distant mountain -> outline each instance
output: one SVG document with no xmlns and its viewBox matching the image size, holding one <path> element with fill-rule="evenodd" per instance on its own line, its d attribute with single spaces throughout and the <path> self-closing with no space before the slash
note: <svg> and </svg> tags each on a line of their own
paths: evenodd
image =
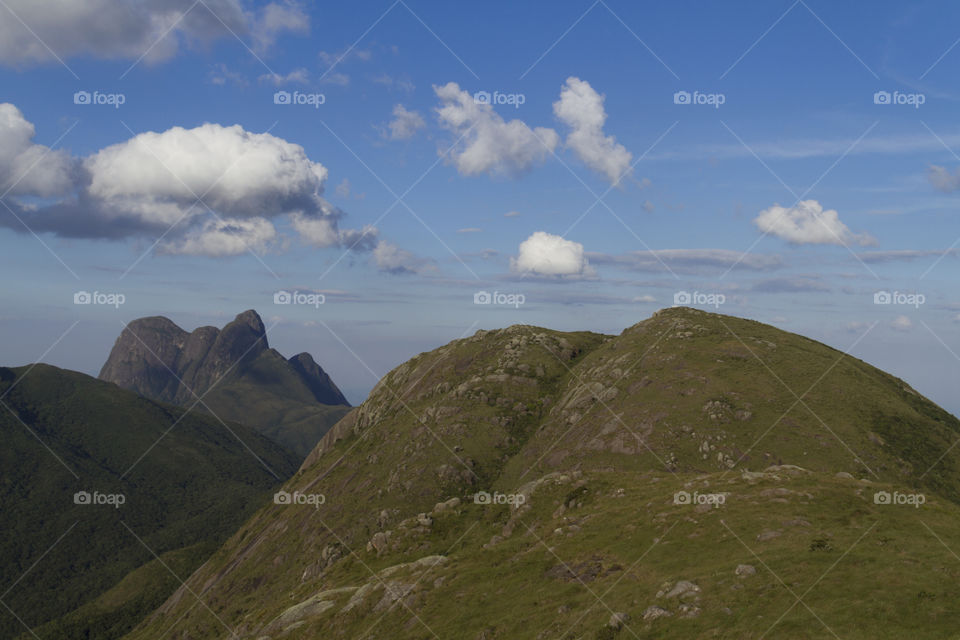
<svg viewBox="0 0 960 640">
<path fill-rule="evenodd" d="M 225 638 L 224 624 L 244 640 L 287 638 L 464 638 L 471 640 L 558 638 L 944 638 L 956 636 L 954 613 L 960 564 L 943 543 L 960 536 L 960 421 L 887 373 L 820 343 L 755 321 L 672 307 L 614 336 L 517 326 L 477 334 L 415 357 L 387 374 L 364 402 L 325 436 L 284 489 L 291 499 L 262 508 L 172 597 L 127 637 L 132 640 L 169 636 L 193 640 Z M 201 594 L 215 615 L 196 606 L 190 591 Z"/>
<path fill-rule="evenodd" d="M 186 577 L 255 510 L 270 500 L 271 491 L 294 472 L 298 460 L 282 447 L 245 426 L 231 422 L 226 427 L 212 416 L 153 401 L 83 374 L 40 364 L 32 367 L 0 368 L 0 560 L 0 582 L 8 592 L 1 598 L 9 608 L 0 609 L 0 638 L 22 637 L 49 640 L 119 637 L 171 594 L 181 583 L 174 574 Z"/>
<path fill-rule="evenodd" d="M 222 329 L 204 326 L 188 333 L 165 317 L 150 317 L 133 320 L 121 333 L 98 377 L 152 399 L 211 412 L 223 420 L 240 422 L 257 429 L 303 458 L 334 423 L 350 410 L 349 403 L 326 372 L 305 352 L 287 359 L 269 346 L 262 319 L 254 310 L 247 310 Z"/>
</svg>

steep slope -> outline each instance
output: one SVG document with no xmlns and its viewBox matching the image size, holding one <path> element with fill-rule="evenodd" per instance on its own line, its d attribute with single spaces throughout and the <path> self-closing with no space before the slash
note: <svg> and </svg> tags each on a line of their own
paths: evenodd
<svg viewBox="0 0 960 640">
<path fill-rule="evenodd" d="M 960 530 L 958 451 L 950 447 L 960 436 L 960 423 L 896 378 L 824 345 L 753 321 L 680 308 L 665 310 L 616 336 L 562 333 L 524 326 L 477 334 L 415 358 L 388 374 L 364 403 L 329 432 L 284 489 L 292 498 L 262 509 L 188 581 L 194 591 L 239 638 L 321 637 L 488 638 L 586 637 L 760 637 L 775 621 L 786 638 L 829 635 L 804 606 L 789 608 L 810 587 L 809 608 L 826 613 L 844 637 L 900 637 L 920 621 L 947 632 L 958 562 L 917 520 L 949 535 Z M 175 638 L 226 638 L 224 626 L 182 588 L 129 637 L 147 638 L 174 625 Z M 883 490 L 900 497 L 924 494 L 923 510 L 883 503 Z M 886 614 L 919 599 L 923 606 L 895 621 Z M 738 564 L 754 564 L 752 582 L 735 574 Z M 474 503 L 478 491 L 493 493 L 492 504 Z M 891 586 L 884 594 L 872 593 L 878 580 Z M 610 618 L 621 611 L 630 617 L 622 624 Z M 821 575 L 843 557 L 828 580 Z"/>
<path fill-rule="evenodd" d="M 153 399 L 212 412 L 221 419 L 239 422 L 255 428 L 303 458 L 327 430 L 349 410 L 349 404 L 332 380 L 309 354 L 302 353 L 288 360 L 269 347 L 263 323 L 256 311 L 249 310 L 240 314 L 221 330 L 211 327 L 200 327 L 189 334 L 164 316 L 134 320 L 121 333 L 98 377 Z"/>
<path fill-rule="evenodd" d="M 0 523 L 0 570 L 6 608 L 0 611 L 0 637 L 35 636 L 24 629 L 58 618 L 102 595 L 131 572 L 154 561 L 154 553 L 164 557 L 183 577 L 200 565 L 234 529 L 269 498 L 271 490 L 295 471 L 296 460 L 279 446 L 239 423 L 226 427 L 213 418 L 149 400 L 85 375 L 41 364 L 30 368 L 0 368 L 0 428 L 4 443 L 0 450 L 0 500 L 4 511 Z M 150 581 L 128 586 L 106 608 L 50 624 L 36 632 L 42 638 L 117 638 L 179 587 L 181 582 L 155 564 Z"/>
</svg>

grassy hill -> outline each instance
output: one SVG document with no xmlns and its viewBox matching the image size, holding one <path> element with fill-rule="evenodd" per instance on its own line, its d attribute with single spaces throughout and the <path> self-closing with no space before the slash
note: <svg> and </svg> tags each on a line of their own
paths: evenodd
<svg viewBox="0 0 960 640">
<path fill-rule="evenodd" d="M 273 489 L 295 470 L 296 460 L 278 445 L 242 425 L 232 424 L 227 428 L 214 418 L 154 402 L 85 375 L 41 364 L 30 368 L 0 368 L 0 428 L 5 446 L 0 447 L 0 502 L 4 506 L 0 526 L 0 563 L 6 608 L 0 611 L 0 637 L 36 637 L 25 629 L 51 623 L 35 631 L 40 638 L 117 638 L 181 585 L 155 558 L 156 553 L 178 575 L 186 577 L 253 512 L 269 500 Z M 75 493 L 124 496 L 110 504 L 77 504 Z M 99 599 L 101 606 L 52 624 L 56 620 Z"/>
<path fill-rule="evenodd" d="M 931 638 L 951 637 L 958 559 L 947 547 L 960 529 L 958 454 L 960 422 L 894 377 L 815 341 L 748 320 L 680 308 L 665 310 L 615 336 L 556 332 L 527 325 L 480 333 L 409 360 L 386 376 L 362 405 L 330 431 L 283 489 L 294 496 L 321 494 L 323 504 L 271 504 L 259 511 L 187 582 L 209 610 L 182 588 L 127 637 L 149 639 L 166 630 L 185 640 L 228 637 L 435 638 L 637 638 L 791 637 L 899 638 L 920 628 Z M 477 491 L 505 496 L 503 504 L 476 504 Z"/>
</svg>

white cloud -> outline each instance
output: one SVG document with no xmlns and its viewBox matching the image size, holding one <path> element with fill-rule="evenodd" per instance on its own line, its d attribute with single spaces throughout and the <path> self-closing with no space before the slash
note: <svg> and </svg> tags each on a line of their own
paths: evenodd
<svg viewBox="0 0 960 640">
<path fill-rule="evenodd" d="M 204 206 L 192 207 L 199 196 L 208 207 L 228 216 L 271 216 L 306 209 L 320 209 L 318 198 L 327 177 L 327 168 L 310 160 L 301 146 L 266 133 L 251 133 L 236 125 L 228 127 L 208 123 L 192 129 L 174 127 L 161 133 L 149 132 L 140 134 L 127 141 L 106 147 L 85 160 L 84 165 L 91 177 L 87 192 L 111 209 L 129 211 L 146 222 L 171 223 L 169 205 L 174 205 L 186 215 L 203 212 Z"/>
<path fill-rule="evenodd" d="M 461 175 L 470 176 L 483 174 L 516 177 L 543 161 L 559 145 L 559 136 L 554 130 L 541 127 L 531 128 L 521 120 L 515 119 L 507 122 L 495 112 L 491 105 L 477 103 L 467 91 L 461 90 L 458 84 L 451 82 L 443 86 L 434 86 L 434 91 L 442 103 L 436 110 L 441 125 L 449 130 L 461 140 L 450 153 L 453 163 Z"/>
<path fill-rule="evenodd" d="M 656 298 L 651 295 L 647 294 L 647 295 L 638 296 L 633 298 L 632 302 L 648 303 L 652 303 L 656 302 Z"/>
<path fill-rule="evenodd" d="M 461 228 L 457 230 L 457 233 L 478 233 L 484 231 L 480 228 L 474 227 L 469 227 L 465 228 Z"/>
<path fill-rule="evenodd" d="M 328 169 L 309 158 L 302 147 L 266 133 L 250 133 L 239 126 L 203 125 L 190 129 L 175 127 L 163 132 L 147 132 L 105 148 L 82 160 L 57 151 L 44 155 L 47 148 L 32 144 L 33 127 L 12 104 L 0 104 L 0 187 L 9 188 L 18 177 L 24 176 L 11 192 L 16 196 L 60 197 L 41 206 L 13 198 L 7 199 L 12 209 L 36 232 L 52 232 L 65 237 L 118 238 L 133 236 L 166 238 L 160 252 L 217 256 L 235 255 L 250 249 L 260 252 L 287 246 L 271 220 L 282 216 L 307 244 L 317 247 L 344 246 L 359 251 L 372 250 L 378 231 L 370 225 L 359 231 L 339 228 L 345 213 L 322 198 Z M 22 225 L 12 216 L 1 216 L 0 223 L 22 231 Z"/>
<path fill-rule="evenodd" d="M 592 274 L 592 270 L 584 254 L 584 249 L 582 244 L 542 231 L 537 231 L 520 244 L 518 256 L 511 259 L 511 269 L 518 273 L 529 273 L 547 276 L 567 276 Z"/>
<path fill-rule="evenodd" d="M 161 248 L 162 253 L 220 257 L 238 255 L 250 251 L 257 253 L 265 253 L 277 238 L 277 233 L 273 224 L 267 219 L 258 217 L 246 219 L 237 219 L 207 220 L 198 231 L 163 244 Z"/>
<path fill-rule="evenodd" d="M 203 44 L 219 38 L 232 37 L 231 32 L 251 40 L 254 47 L 261 51 L 273 44 L 282 31 L 306 31 L 309 21 L 299 5 L 292 2 L 271 2 L 256 12 L 246 12 L 240 0 L 209 0 L 193 5 L 182 0 L 86 0 L 82 2 L 61 0 L 5 0 L 4 17 L 0 22 L 0 63 L 16 66 L 40 63 L 50 63 L 80 55 L 89 55 L 100 58 L 137 60 L 142 56 L 147 63 L 161 61 L 174 56 L 183 44 Z"/>
<path fill-rule="evenodd" d="M 69 191 L 75 178 L 76 163 L 64 150 L 51 151 L 48 147 L 32 143 L 35 133 L 34 125 L 26 120 L 18 108 L 8 103 L 2 103 L 0 107 L 0 194 L 17 195 L 26 194 L 44 196 L 58 195 Z"/>
<path fill-rule="evenodd" d="M 285 75 L 274 73 L 270 73 L 259 76 L 258 80 L 263 83 L 267 83 L 276 86 L 282 86 L 290 84 L 307 84 L 309 81 L 309 72 L 304 68 L 297 68 Z"/>
<path fill-rule="evenodd" d="M 286 31 L 297 33 L 305 33 L 309 31 L 309 17 L 304 11 L 299 4 L 290 0 L 286 0 L 282 2 L 272 2 L 263 7 L 256 18 L 248 19 L 250 30 L 254 40 L 255 50 L 264 51 L 272 47 L 279 35 Z"/>
<path fill-rule="evenodd" d="M 908 331 L 912 328 L 913 324 L 909 317 L 904 315 L 900 315 L 893 320 L 891 324 L 892 328 L 898 331 Z"/>
<path fill-rule="evenodd" d="M 345 198 L 349 198 L 351 191 L 351 186 L 349 180 L 345 178 L 339 183 L 338 183 L 335 189 L 335 193 L 340 197 Z"/>
<path fill-rule="evenodd" d="M 420 274 L 434 271 L 435 267 L 430 260 L 417 257 L 412 253 L 385 241 L 381 240 L 373 250 L 372 255 L 375 263 L 379 270 L 390 273 L 397 274 L 411 273 Z"/>
<path fill-rule="evenodd" d="M 856 244 L 864 246 L 875 244 L 876 240 L 868 234 L 855 234 L 841 221 L 836 210 L 825 210 L 817 200 L 804 200 L 789 209 L 776 204 L 760 212 L 754 222 L 761 231 L 774 235 L 795 244 L 826 244 L 843 245 Z"/>
<path fill-rule="evenodd" d="M 509 218 L 518 217 L 522 214 L 518 211 L 511 211 L 504 214 L 504 217 Z"/>
<path fill-rule="evenodd" d="M 567 136 L 566 143 L 588 167 L 604 175 L 611 184 L 618 184 L 623 176 L 629 174 L 632 154 L 612 136 L 604 136 L 603 129 L 607 116 L 604 107 L 604 96 L 596 92 L 587 82 L 575 77 L 569 77 L 561 91 L 560 100 L 553 104 L 554 115 L 573 130 Z"/>
<path fill-rule="evenodd" d="M 396 104 L 392 110 L 393 119 L 388 123 L 386 128 L 382 133 L 383 137 L 392 140 L 405 140 L 414 136 L 418 130 L 424 128 L 425 123 L 421 115 L 416 111 L 407 110 L 402 104 Z"/>
<path fill-rule="evenodd" d="M 952 172 L 943 166 L 931 165 L 928 169 L 928 178 L 930 182 L 936 189 L 946 192 L 951 192 L 960 188 L 960 171 Z"/>
</svg>

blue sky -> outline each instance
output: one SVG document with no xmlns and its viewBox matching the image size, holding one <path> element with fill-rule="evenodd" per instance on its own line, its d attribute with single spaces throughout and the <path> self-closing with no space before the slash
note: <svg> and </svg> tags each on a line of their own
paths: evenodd
<svg viewBox="0 0 960 640">
<path fill-rule="evenodd" d="M 518 323 L 616 333 L 674 302 L 680 292 L 700 292 L 700 307 L 760 320 L 821 340 L 897 374 L 956 414 L 960 408 L 950 383 L 960 370 L 956 205 L 960 163 L 958 7 L 950 3 L 684 2 L 647 6 L 623 1 L 477 4 L 427 2 L 328 3 L 150 0 L 130 9 L 115 0 L 86 3 L 70 16 L 35 0 L 6 1 L 0 15 L 0 222 L 3 300 L 0 363 L 43 361 L 96 374 L 124 323 L 145 315 L 167 315 L 185 328 L 224 323 L 244 309 L 257 308 L 268 324 L 272 344 L 286 355 L 309 350 L 356 403 L 391 368 L 414 355 L 475 331 Z M 320 306 L 273 303 L 280 290 L 326 296 Z M 73 303 L 78 291 L 123 294 L 123 305 Z M 488 304 L 474 304 L 481 291 L 513 295 Z M 890 304 L 874 304 L 877 291 L 898 292 Z"/>
</svg>

